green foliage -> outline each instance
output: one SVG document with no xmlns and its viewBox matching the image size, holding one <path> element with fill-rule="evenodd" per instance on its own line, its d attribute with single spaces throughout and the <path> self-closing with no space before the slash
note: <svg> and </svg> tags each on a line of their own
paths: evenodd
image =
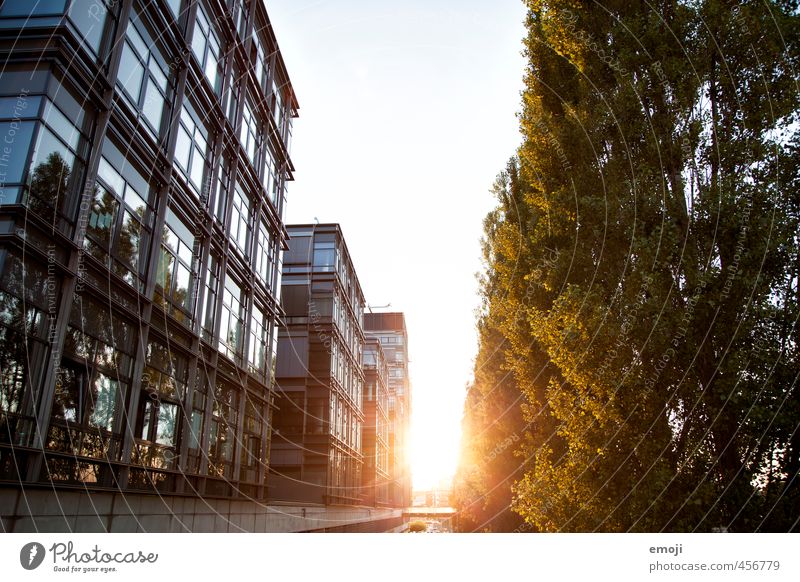
<svg viewBox="0 0 800 582">
<path fill-rule="evenodd" d="M 532 529 L 546 531 L 707 531 L 720 526 L 739 531 L 796 529 L 800 510 L 800 406 L 797 328 L 800 267 L 799 135 L 797 127 L 798 18 L 796 8 L 781 2 L 578 2 L 528 0 L 526 54 L 529 60 L 520 119 L 524 142 L 495 187 L 499 206 L 486 218 L 479 357 L 465 412 L 464 450 L 456 493 L 460 510 L 498 493 L 491 506 L 512 505 Z M 520 437 L 516 457 L 504 464 L 480 462 L 513 429 Z M 499 406 L 505 414 L 490 417 Z"/>
</svg>

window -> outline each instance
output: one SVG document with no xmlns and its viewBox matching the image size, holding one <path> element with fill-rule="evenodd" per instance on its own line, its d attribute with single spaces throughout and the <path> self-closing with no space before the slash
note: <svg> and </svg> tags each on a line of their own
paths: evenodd
<svg viewBox="0 0 800 582">
<path fill-rule="evenodd" d="M 192 52 L 203 70 L 206 77 L 214 91 L 217 92 L 219 88 L 219 81 L 222 67 L 220 56 L 220 42 L 202 6 L 198 6 L 196 20 L 196 24 L 192 40 Z"/>
<path fill-rule="evenodd" d="M 265 190 L 270 196 L 274 206 L 277 208 L 276 201 L 274 197 L 276 192 L 274 188 L 277 178 L 275 162 L 275 158 L 267 141 L 265 141 L 263 145 L 264 157 L 264 164 L 261 175 L 263 185 Z"/>
<path fill-rule="evenodd" d="M 259 227 L 255 260 L 256 262 L 256 274 L 264 286 L 271 294 L 276 295 L 277 291 L 274 285 L 275 257 L 277 246 L 277 239 L 270 228 L 265 221 L 261 220 L 259 223 Z"/>
<path fill-rule="evenodd" d="M 231 478 L 236 441 L 236 428 L 238 423 L 239 391 L 226 381 L 218 379 L 213 394 L 213 401 L 209 441 L 208 462 L 208 474 L 220 477 Z"/>
<path fill-rule="evenodd" d="M 244 309 L 245 298 L 242 290 L 229 273 L 226 277 L 223 298 L 222 312 L 220 324 L 220 332 L 218 348 L 221 353 L 233 359 L 238 359 L 242 354 L 243 334 L 245 313 Z"/>
<path fill-rule="evenodd" d="M 87 47 L 95 56 L 99 55 L 104 36 L 109 20 L 109 5 L 113 7 L 115 0 L 106 1 L 102 0 L 96 0 L 89 2 L 78 0 L 73 0 L 68 13 L 68 17 Z"/>
<path fill-rule="evenodd" d="M 258 122 L 249 103 L 245 102 L 243 108 L 243 115 L 240 133 L 240 140 L 242 145 L 246 152 L 251 163 L 255 166 L 257 165 L 256 156 L 259 148 L 258 139 L 259 131 Z"/>
<path fill-rule="evenodd" d="M 36 3 L 29 0 L 5 0 L 0 8 L 0 17 L 33 17 L 51 15 L 59 15 L 63 14 L 67 0 L 40 0 Z"/>
<path fill-rule="evenodd" d="M 234 190 L 229 234 L 236 247 L 246 256 L 249 256 L 248 241 L 249 237 L 250 205 L 249 199 L 242 190 L 238 181 Z"/>
<path fill-rule="evenodd" d="M 56 384 L 52 413 L 52 418 L 64 421 L 68 427 L 72 424 L 92 427 L 106 431 L 113 431 L 119 395 L 119 386 L 117 381 L 100 372 L 91 375 L 85 367 L 67 360 L 60 369 Z"/>
<path fill-rule="evenodd" d="M 188 453 L 185 468 L 188 472 L 198 474 L 200 470 L 200 459 L 203 454 L 202 449 L 204 422 L 207 398 L 210 386 L 208 380 L 205 365 L 201 363 L 197 370 L 191 408 L 187 402 L 186 410 L 191 410 L 188 425 Z"/>
<path fill-rule="evenodd" d="M 162 241 L 158 269 L 156 276 L 156 300 L 171 314 L 186 325 L 190 325 L 193 313 L 194 300 L 196 295 L 194 291 L 196 275 L 195 270 L 195 240 L 190 230 L 171 209 L 167 209 L 166 223 L 163 230 Z"/>
<path fill-rule="evenodd" d="M 84 294 L 74 294 L 68 327 L 57 377 L 53 405 L 51 412 L 52 421 L 47 437 L 47 448 L 89 457 L 119 459 L 121 439 L 117 428 L 131 374 L 136 345 L 135 325 L 129 323 L 107 305 Z"/>
<path fill-rule="evenodd" d="M 238 68 L 234 66 L 226 84 L 225 95 L 227 105 L 225 109 L 228 120 L 235 128 L 238 110 L 238 89 L 240 82 L 241 75 Z"/>
<path fill-rule="evenodd" d="M 188 379 L 188 361 L 186 357 L 157 341 L 150 341 L 147 348 L 146 363 L 141 383 L 142 391 L 140 397 L 136 423 L 136 435 L 142 442 L 137 443 L 136 460 L 141 464 L 161 468 L 174 468 L 175 454 L 179 443 L 180 421 L 179 411 L 183 409 L 182 402 L 185 396 Z"/>
<path fill-rule="evenodd" d="M 113 271 L 134 287 L 140 286 L 146 266 L 151 216 L 147 202 L 149 186 L 144 177 L 129 164 L 125 163 L 121 152 L 107 141 L 103 148 L 104 154 L 99 163 L 98 175 L 86 230 L 85 247 L 89 253 L 104 262 Z M 115 167 L 124 170 L 127 180 Z"/>
<path fill-rule="evenodd" d="M 217 302 L 216 301 L 219 276 L 219 259 L 213 252 L 208 259 L 208 266 L 206 270 L 203 282 L 204 288 L 204 296 L 203 305 L 201 313 L 201 323 L 204 339 L 209 342 L 213 341 L 215 319 Z"/>
<path fill-rule="evenodd" d="M 324 271 L 335 271 L 335 259 L 336 255 L 335 242 L 331 241 L 315 241 L 314 243 L 313 266 L 315 270 Z"/>
<path fill-rule="evenodd" d="M 273 105 L 272 109 L 275 122 L 278 128 L 279 133 L 282 135 L 282 125 L 284 109 L 283 89 L 279 86 L 276 78 L 273 78 L 272 89 Z"/>
<path fill-rule="evenodd" d="M 167 100 L 169 70 L 151 35 L 148 34 L 141 23 L 136 24 L 132 19 L 128 26 L 122 52 L 119 75 L 116 83 L 123 89 L 123 95 L 146 123 L 146 127 L 156 136 L 161 136 L 164 107 Z"/>
<path fill-rule="evenodd" d="M 0 352 L 3 356 L 0 372 L 0 430 L 4 441 L 27 446 L 35 433 L 35 426 L 32 407 L 33 403 L 29 395 L 34 391 L 38 391 L 45 366 L 45 359 L 50 351 L 47 342 L 50 338 L 52 321 L 47 316 L 49 309 L 49 299 L 60 297 L 60 279 L 48 275 L 46 268 L 28 260 L 23 263 L 21 255 L 11 250 L 0 250 L 0 261 L 3 265 L 3 270 L 0 274 Z"/>
<path fill-rule="evenodd" d="M 235 0 L 235 27 L 241 39 L 245 39 L 247 19 L 247 3 L 243 0 Z"/>
<path fill-rule="evenodd" d="M 175 19 L 178 20 L 181 15 L 182 17 L 182 8 L 183 0 L 167 0 L 167 3 Z"/>
<path fill-rule="evenodd" d="M 265 411 L 267 408 L 264 402 L 245 394 L 246 400 L 243 427 L 243 434 L 241 438 L 242 450 L 240 481 L 258 483 L 263 472 L 259 469 L 263 466 L 262 459 L 262 437 L 266 423 Z"/>
<path fill-rule="evenodd" d="M 20 186 L 24 183 L 25 175 L 25 166 L 33 137 L 42 98 L 37 96 L 23 96 L 21 97 L 6 97 L 0 98 L 0 138 L 7 147 L 0 148 L 0 167 L 2 167 L 3 175 L 0 181 L 0 204 L 13 204 L 19 201 Z"/>
<path fill-rule="evenodd" d="M 263 379 L 267 370 L 266 365 L 267 364 L 266 355 L 274 348 L 269 343 L 272 335 L 270 331 L 271 322 L 268 318 L 263 310 L 257 306 L 253 306 L 250 325 L 250 338 L 248 352 L 248 360 L 251 371 Z"/>
<path fill-rule="evenodd" d="M 254 30 L 253 38 L 254 48 L 255 46 L 256 59 L 254 67 L 255 74 L 259 85 L 266 92 L 266 84 L 268 77 L 269 68 L 268 55 L 265 50 L 259 34 Z"/>
<path fill-rule="evenodd" d="M 70 119 L 75 119 L 81 125 L 82 109 L 76 118 L 72 116 L 74 112 L 63 111 L 48 99 L 44 104 L 43 115 L 43 124 L 39 124 L 28 179 L 28 189 L 23 200 L 32 211 L 62 230 L 71 233 L 71 228 L 67 228 L 65 223 L 74 224 L 79 194 L 82 187 L 85 163 L 80 154 L 85 152 L 86 137 Z M 63 101 L 68 102 L 71 96 L 64 96 Z"/>
<path fill-rule="evenodd" d="M 184 104 L 181 113 L 175 152 L 175 161 L 178 167 L 182 170 L 197 193 L 203 191 L 204 177 L 209 163 L 207 158 L 209 154 L 208 131 L 197 119 L 193 112 Z"/>
</svg>

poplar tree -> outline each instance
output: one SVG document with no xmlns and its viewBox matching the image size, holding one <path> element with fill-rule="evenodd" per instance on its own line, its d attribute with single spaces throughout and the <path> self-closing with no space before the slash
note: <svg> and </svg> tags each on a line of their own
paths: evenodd
<svg viewBox="0 0 800 582">
<path fill-rule="evenodd" d="M 522 476 L 505 471 L 513 485 L 507 500 L 532 529 L 543 531 L 744 531 L 797 529 L 800 515 L 800 396 L 798 392 L 798 279 L 800 275 L 797 104 L 798 22 L 796 2 L 584 2 L 528 0 L 526 51 L 528 61 L 520 120 L 523 138 L 517 158 L 499 178 L 498 207 L 485 222 L 486 267 L 481 325 L 490 325 L 498 337 L 482 334 L 479 354 L 502 352 L 502 358 L 477 360 L 509 373 L 502 402 L 518 401 L 524 433 L 514 451 Z M 465 421 L 464 450 L 473 450 L 476 434 L 489 435 L 486 418 L 474 426 Z M 476 383 L 486 400 L 497 377 L 476 368 Z"/>
</svg>

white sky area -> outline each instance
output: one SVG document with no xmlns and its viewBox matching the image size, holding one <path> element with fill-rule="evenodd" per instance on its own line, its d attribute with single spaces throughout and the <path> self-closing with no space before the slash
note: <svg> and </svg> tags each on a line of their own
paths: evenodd
<svg viewBox="0 0 800 582">
<path fill-rule="evenodd" d="M 476 273 L 480 270 L 480 240 L 484 215 L 495 205 L 490 186 L 520 142 L 517 119 L 525 62 L 521 55 L 525 11 L 521 0 L 372 0 L 264 0 L 300 105 L 291 148 L 296 180 L 288 186 L 286 223 L 340 222 L 368 304 L 377 306 L 391 303 L 390 311 L 404 311 L 408 326 L 413 407 L 411 434 L 411 461 L 415 489 L 428 488 L 453 475 L 457 463 L 466 383 L 470 380 L 477 346 L 474 311 L 478 305 Z"/>
</svg>

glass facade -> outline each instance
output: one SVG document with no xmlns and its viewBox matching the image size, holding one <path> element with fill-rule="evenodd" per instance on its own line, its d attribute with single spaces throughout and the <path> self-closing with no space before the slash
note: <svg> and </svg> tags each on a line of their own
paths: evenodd
<svg viewBox="0 0 800 582">
<path fill-rule="evenodd" d="M 361 361 L 364 347 L 363 317 L 364 297 L 338 224 L 287 226 L 290 235 L 289 248 L 284 258 L 284 273 L 282 283 L 282 301 L 287 317 L 287 327 L 279 330 L 277 372 L 277 381 L 280 388 L 275 419 L 276 434 L 272 443 L 275 458 L 270 481 L 277 499 L 321 503 L 362 504 L 363 442 L 364 410 L 362 405 L 364 386 L 364 372 Z"/>
<path fill-rule="evenodd" d="M 25 52 L 11 53 L 0 77 L 0 359 L 0 481 L 64 486 L 77 485 L 134 491 L 266 499 L 274 389 L 276 336 L 281 308 L 277 287 L 285 234 L 281 216 L 286 183 L 293 176 L 285 135 L 271 125 L 277 118 L 267 88 L 282 86 L 281 120 L 296 116 L 297 105 L 262 3 L 243 0 L 219 3 L 170 0 L 90 3 L 66 0 L 8 1 L 0 2 L 0 29 L 38 27 Z M 38 45 L 41 58 L 29 58 Z"/>
</svg>

